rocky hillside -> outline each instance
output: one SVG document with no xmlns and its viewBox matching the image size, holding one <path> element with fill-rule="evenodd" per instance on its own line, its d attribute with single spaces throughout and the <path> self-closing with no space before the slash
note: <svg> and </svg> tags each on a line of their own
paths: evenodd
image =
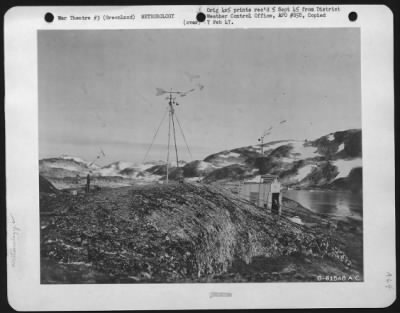
<svg viewBox="0 0 400 313">
<path fill-rule="evenodd" d="M 64 192 L 51 196 L 43 193 L 41 197 L 41 249 L 42 283 L 69 283 L 202 282 L 233 281 L 316 281 L 316 274 L 360 275 L 359 267 L 346 250 L 348 241 L 341 241 L 340 236 L 332 235 L 332 230 L 326 220 L 308 211 L 300 223 L 294 218 L 293 213 L 301 214 L 302 210 L 288 208 L 280 222 L 276 224 L 269 213 L 239 198 L 225 189 L 214 185 L 186 184 L 153 185 L 107 189 L 84 195 L 73 196 Z"/>
<path fill-rule="evenodd" d="M 278 175 L 285 185 L 298 188 L 316 188 L 349 189 L 359 192 L 362 188 L 362 165 L 361 130 L 355 129 L 332 133 L 314 140 L 306 141 L 287 140 L 264 143 L 262 155 L 260 145 L 248 146 L 220 152 L 208 156 L 203 160 L 196 160 L 188 163 L 180 162 L 180 171 L 175 167 L 170 167 L 170 179 L 176 179 L 180 173 L 190 181 L 203 181 L 209 183 L 220 181 L 224 182 L 250 179 L 266 173 Z M 134 164 L 127 162 L 117 162 L 101 167 L 77 158 L 66 157 L 39 160 L 40 174 L 60 188 L 73 182 L 72 178 L 78 175 L 83 176 L 90 172 L 92 176 L 98 177 L 100 181 L 122 181 L 127 185 L 134 183 L 161 181 L 165 179 L 166 173 L 166 163 L 161 161 L 142 164 Z"/>
<path fill-rule="evenodd" d="M 40 175 L 39 176 L 39 187 L 40 193 L 52 194 L 56 194 L 60 191 L 57 188 L 56 189 L 52 183 L 51 183 L 46 179 Z"/>
<path fill-rule="evenodd" d="M 219 169 L 205 175 L 205 180 L 210 182 L 223 180 L 227 181 L 252 178 L 257 175 L 268 174 L 278 175 L 283 182 L 289 186 L 303 188 L 351 188 L 358 191 L 362 189 L 362 167 L 361 130 L 348 130 L 329 134 L 312 141 L 298 141 L 290 140 L 270 142 L 263 145 L 263 154 L 261 154 L 261 145 L 249 146 L 221 152 L 209 156 L 203 160 Z"/>
</svg>

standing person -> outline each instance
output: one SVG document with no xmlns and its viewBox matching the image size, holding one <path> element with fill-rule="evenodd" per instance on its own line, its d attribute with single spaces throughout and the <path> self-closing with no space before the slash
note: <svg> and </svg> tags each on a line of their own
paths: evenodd
<svg viewBox="0 0 400 313">
<path fill-rule="evenodd" d="M 179 168 L 178 171 L 178 179 L 179 183 L 184 183 L 184 178 L 183 169 Z"/>
<path fill-rule="evenodd" d="M 90 189 L 90 182 L 91 178 L 89 173 L 88 172 L 86 179 L 86 193 L 89 193 Z"/>
<path fill-rule="evenodd" d="M 276 218 L 279 222 L 279 219 L 281 211 L 280 206 L 281 206 L 280 201 L 281 185 L 277 178 L 275 178 L 271 185 L 272 201 L 271 208 L 271 212 L 273 215 L 275 220 Z"/>
</svg>

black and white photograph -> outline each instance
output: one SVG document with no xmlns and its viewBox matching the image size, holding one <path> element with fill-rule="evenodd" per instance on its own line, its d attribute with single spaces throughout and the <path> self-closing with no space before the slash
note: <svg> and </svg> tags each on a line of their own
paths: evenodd
<svg viewBox="0 0 400 313">
<path fill-rule="evenodd" d="M 40 201 L 40 284 L 163 283 L 332 282 L 363 282 L 363 209 L 360 46 L 360 30 L 355 28 L 310 29 L 291 29 L 127 30 L 38 30 L 39 183 Z"/>
<path fill-rule="evenodd" d="M 4 17 L 7 243 L 7 292 L 9 304 L 17 311 L 67 311 L 217 309 L 374 308 L 390 306 L 396 298 L 396 227 L 395 206 L 393 13 L 384 5 L 270 5 L 112 6 L 70 6 L 14 7 Z"/>
</svg>

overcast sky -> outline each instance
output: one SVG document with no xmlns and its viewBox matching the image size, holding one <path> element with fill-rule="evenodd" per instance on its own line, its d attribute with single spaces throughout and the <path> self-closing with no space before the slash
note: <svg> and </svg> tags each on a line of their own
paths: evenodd
<svg viewBox="0 0 400 313">
<path fill-rule="evenodd" d="M 256 144 L 259 136 L 271 126 L 275 127 L 266 141 L 285 139 L 312 139 L 335 131 L 361 127 L 360 52 L 360 29 L 347 29 L 312 29 L 190 30 L 51 30 L 38 31 L 39 111 L 39 140 L 40 158 L 68 154 L 91 160 L 96 157 L 101 146 L 106 155 L 101 164 L 119 160 L 141 162 L 167 107 L 165 96 L 156 96 L 156 88 L 183 90 L 196 89 L 185 97 L 178 98 L 177 113 L 194 159 L 202 159 L 209 154 L 232 148 Z M 147 160 L 165 159 L 168 125 L 166 118 Z M 191 160 L 179 131 L 177 137 L 181 158 Z M 283 124 L 278 124 L 282 120 L 288 120 Z"/>
</svg>

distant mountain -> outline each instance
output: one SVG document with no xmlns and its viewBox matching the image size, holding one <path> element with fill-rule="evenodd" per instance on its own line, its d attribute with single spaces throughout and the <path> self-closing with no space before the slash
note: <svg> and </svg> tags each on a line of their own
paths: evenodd
<svg viewBox="0 0 400 313">
<path fill-rule="evenodd" d="M 349 186 L 356 190 L 361 189 L 362 163 L 361 130 L 357 129 L 335 132 L 311 141 L 301 141 L 289 140 L 270 142 L 263 145 L 263 154 L 261 154 L 261 145 L 250 146 L 224 151 L 209 156 L 203 159 L 218 168 L 204 177 L 207 182 L 219 181 L 223 180 L 228 181 L 250 178 L 261 174 L 273 174 L 279 176 L 283 183 L 292 187 L 307 188 L 323 187 L 336 188 L 343 188 Z M 351 176 L 352 170 L 356 170 Z"/>
<path fill-rule="evenodd" d="M 362 182 L 362 168 L 361 129 L 352 129 L 328 134 L 317 139 L 301 141 L 297 140 L 285 140 L 269 142 L 262 145 L 263 153 L 261 153 L 261 144 L 226 150 L 208 156 L 202 160 L 197 160 L 187 163 L 183 161 L 179 161 L 180 171 L 172 164 L 169 170 L 169 179 L 176 179 L 182 173 L 185 178 L 193 180 L 201 180 L 207 183 L 236 181 L 253 178 L 258 175 L 267 174 L 277 175 L 285 185 L 297 188 L 324 188 L 361 190 Z M 82 177 L 90 173 L 94 177 L 105 178 L 112 177 L 124 180 L 142 181 L 146 182 L 163 180 L 166 176 L 166 163 L 162 161 L 148 162 L 140 164 L 118 161 L 102 167 L 79 158 L 68 156 L 62 156 L 58 158 L 43 159 L 39 161 L 40 174 L 52 182 L 61 179 L 76 177 L 78 174 Z"/>
<path fill-rule="evenodd" d="M 102 167 L 98 170 L 96 172 L 102 176 L 119 176 L 118 174 L 122 171 L 133 166 L 134 165 L 130 162 L 117 161 Z"/>
<path fill-rule="evenodd" d="M 42 176 L 47 177 L 55 177 L 59 178 L 68 177 L 74 177 L 77 175 L 87 175 L 91 171 L 98 170 L 98 165 L 87 162 L 80 158 L 67 156 L 60 156 L 62 157 L 41 159 L 39 162 L 39 171 Z"/>
<path fill-rule="evenodd" d="M 186 164 L 183 168 L 183 173 L 185 177 L 190 177 L 188 178 L 197 177 L 202 177 L 207 175 L 214 171 L 217 167 L 210 163 L 206 161 L 203 161 L 197 160 Z"/>
</svg>

